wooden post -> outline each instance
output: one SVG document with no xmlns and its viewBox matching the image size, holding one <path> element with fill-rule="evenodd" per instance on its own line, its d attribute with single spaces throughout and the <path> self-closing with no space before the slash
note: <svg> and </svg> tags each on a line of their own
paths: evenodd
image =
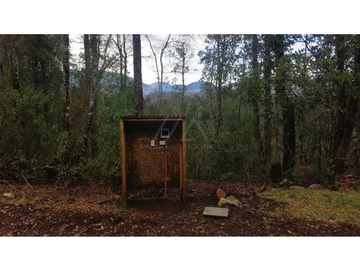
<svg viewBox="0 0 360 270">
<path fill-rule="evenodd" d="M 183 201 L 185 199 L 186 187 L 186 180 L 187 176 L 186 169 L 186 121 L 184 118 L 182 121 L 182 132 L 181 153 L 181 166 L 180 170 L 182 171 L 182 177 L 181 182 L 182 180 L 181 191 L 181 197 Z"/>
<path fill-rule="evenodd" d="M 183 200 L 183 172 L 182 155 L 182 143 L 180 140 L 178 149 L 179 153 L 179 176 L 180 192 L 180 198 L 182 202 Z"/>
<path fill-rule="evenodd" d="M 122 196 L 123 204 L 125 205 L 127 204 L 126 189 L 126 146 L 125 135 L 124 124 L 124 120 L 122 119 L 120 119 L 120 135 L 121 155 L 121 165 L 122 185 Z"/>
<path fill-rule="evenodd" d="M 164 147 L 164 196 L 166 199 L 167 195 L 167 189 L 168 173 L 168 148 L 166 147 L 168 147 L 167 143 L 169 142 L 166 142 L 166 145 Z"/>
</svg>

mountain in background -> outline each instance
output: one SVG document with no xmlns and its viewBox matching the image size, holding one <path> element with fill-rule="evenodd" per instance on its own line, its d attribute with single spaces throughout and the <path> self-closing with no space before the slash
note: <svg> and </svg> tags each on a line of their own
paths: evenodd
<svg viewBox="0 0 360 270">
<path fill-rule="evenodd" d="M 149 85 L 145 84 L 143 84 L 143 92 L 144 96 L 146 96 L 152 93 L 159 91 L 159 84 L 156 82 Z M 162 84 L 162 91 L 165 92 L 171 92 L 175 90 L 175 86 L 168 84 L 170 83 L 164 82 Z"/>
<path fill-rule="evenodd" d="M 119 83 L 119 75 L 113 72 L 105 72 L 101 81 L 101 87 L 102 91 L 108 92 L 112 93 L 117 92 L 117 88 Z M 205 83 L 201 81 L 197 81 L 189 84 L 185 85 L 186 89 L 185 95 L 201 95 L 203 92 L 203 87 Z M 143 95 L 146 96 L 153 94 L 158 93 L 159 89 L 158 81 L 150 84 L 143 83 Z M 166 82 L 162 82 L 162 89 L 163 93 L 180 92 L 182 91 L 182 85 L 176 84 L 178 85 L 172 85 Z M 84 76 L 83 71 L 77 70 L 71 70 L 70 75 L 70 84 L 74 86 L 79 86 L 79 79 Z M 128 76 L 128 81 L 133 84 L 134 78 Z M 214 87 L 214 85 L 211 86 Z"/>
<path fill-rule="evenodd" d="M 185 95 L 201 95 L 202 93 L 203 87 L 205 83 L 201 81 L 197 81 L 189 84 L 185 85 L 186 89 Z M 156 93 L 160 90 L 159 89 L 158 83 L 153 83 L 149 85 L 143 83 L 143 92 L 144 96 L 150 95 L 151 94 Z M 163 93 L 176 92 L 181 92 L 182 90 L 182 85 L 172 85 L 166 82 L 163 82 L 162 87 L 162 89 Z"/>
</svg>

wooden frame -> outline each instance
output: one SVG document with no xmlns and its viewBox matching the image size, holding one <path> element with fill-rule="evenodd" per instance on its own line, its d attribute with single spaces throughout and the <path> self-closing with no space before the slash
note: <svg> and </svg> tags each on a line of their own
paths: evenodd
<svg viewBox="0 0 360 270">
<path fill-rule="evenodd" d="M 128 177 L 127 166 L 126 139 L 127 134 L 126 125 L 127 122 L 156 122 L 163 123 L 167 121 L 172 122 L 177 121 L 182 124 L 181 135 L 181 139 L 179 143 L 179 177 L 180 197 L 181 201 L 184 201 L 186 192 L 186 180 L 187 176 L 186 169 L 186 121 L 184 117 L 174 116 L 140 116 L 136 117 L 132 116 L 126 116 L 120 118 L 120 129 L 121 165 L 122 189 L 122 196 L 123 202 L 126 206 L 127 200 L 127 186 L 128 182 L 127 175 Z"/>
</svg>

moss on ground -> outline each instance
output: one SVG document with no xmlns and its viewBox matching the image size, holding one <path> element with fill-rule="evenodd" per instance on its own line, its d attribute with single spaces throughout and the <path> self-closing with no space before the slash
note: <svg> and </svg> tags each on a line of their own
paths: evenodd
<svg viewBox="0 0 360 270">
<path fill-rule="evenodd" d="M 305 218 L 310 220 L 323 221 L 333 223 L 342 222 L 352 224 L 360 228 L 360 192 L 341 192 L 326 190 L 313 190 L 309 189 L 291 190 L 279 190 L 281 189 L 265 192 L 261 194 L 262 197 L 272 199 L 276 201 L 284 203 L 284 205 L 273 210 L 270 214 L 276 216 L 290 216 L 298 218 Z"/>
</svg>

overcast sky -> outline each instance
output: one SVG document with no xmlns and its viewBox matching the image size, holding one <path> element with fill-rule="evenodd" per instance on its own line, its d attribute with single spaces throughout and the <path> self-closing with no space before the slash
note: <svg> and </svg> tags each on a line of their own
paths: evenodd
<svg viewBox="0 0 360 270">
<path fill-rule="evenodd" d="M 143 83 L 149 84 L 157 82 L 157 76 L 155 62 L 149 43 L 145 36 L 141 36 L 142 54 L 142 75 Z M 205 48 L 204 43 L 204 35 L 193 35 L 193 47 L 194 49 L 193 56 L 189 62 L 190 70 L 185 76 L 185 84 L 201 80 L 202 68 L 198 54 L 199 51 Z M 168 82 L 172 84 L 181 84 L 181 76 L 171 72 L 174 66 L 172 59 L 168 57 L 164 57 L 163 61 L 164 65 L 164 82 Z M 77 59 L 77 57 L 83 50 L 82 36 L 79 34 L 77 35 L 70 35 L 71 47 L 71 52 L 74 58 Z M 163 43 L 165 42 L 167 35 L 163 34 L 149 35 L 150 41 L 152 42 L 153 46 L 158 52 L 158 59 L 159 57 L 159 53 Z M 129 76 L 133 77 L 132 53 L 131 48 L 131 40 L 129 43 L 129 52 L 131 55 L 128 59 L 128 66 Z"/>
</svg>

